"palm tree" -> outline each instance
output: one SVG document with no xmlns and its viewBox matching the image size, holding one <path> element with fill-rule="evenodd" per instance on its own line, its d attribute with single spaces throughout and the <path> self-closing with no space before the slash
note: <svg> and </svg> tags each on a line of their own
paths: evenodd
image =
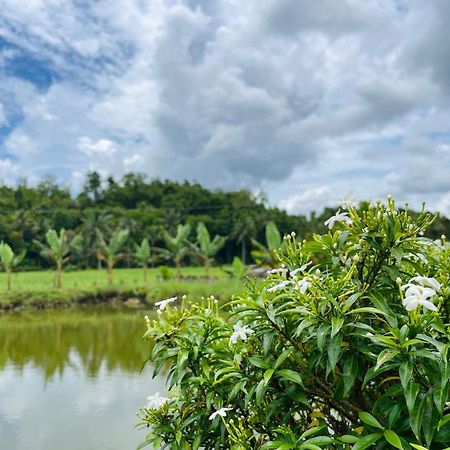
<svg viewBox="0 0 450 450">
<path fill-rule="evenodd" d="M 243 216 L 239 216 L 233 225 L 233 228 L 231 233 L 231 237 L 234 238 L 237 244 L 241 244 L 241 259 L 244 265 L 246 264 L 247 250 L 247 243 L 251 241 L 255 237 L 256 233 L 256 226 L 255 221 L 253 217 L 249 215 L 245 215 Z"/>
<path fill-rule="evenodd" d="M 181 263 L 183 259 L 186 255 L 190 249 L 188 239 L 191 229 L 190 224 L 179 224 L 177 228 L 175 236 L 171 236 L 167 231 L 168 230 L 163 230 L 162 235 L 168 249 L 159 249 L 161 253 L 166 254 L 166 256 L 174 261 L 176 267 L 177 273 L 177 278 L 181 280 Z"/>
<path fill-rule="evenodd" d="M 101 231 L 97 229 L 97 236 L 99 247 L 98 256 L 97 254 L 98 259 L 107 261 L 108 281 L 110 285 L 113 283 L 113 267 L 119 260 L 124 258 L 125 254 L 120 252 L 128 239 L 129 231 L 128 229 L 116 229 L 108 241 L 106 241 Z"/>
<path fill-rule="evenodd" d="M 11 290 L 11 280 L 12 274 L 14 267 L 18 266 L 23 260 L 27 251 L 24 249 L 17 255 L 15 255 L 12 249 L 7 243 L 1 242 L 0 245 L 0 256 L 1 262 L 7 274 L 7 291 Z"/>
<path fill-rule="evenodd" d="M 150 245 L 148 239 L 144 238 L 140 245 L 135 244 L 135 249 L 134 254 L 135 258 L 144 269 L 144 279 L 146 285 L 148 282 L 148 265 L 152 258 Z"/>
<path fill-rule="evenodd" d="M 89 260 L 93 255 L 97 260 L 97 268 L 101 270 L 101 260 L 96 257 L 99 255 L 98 248 L 97 229 L 106 234 L 110 234 L 111 230 L 110 226 L 113 220 L 113 218 L 111 214 L 105 211 L 99 211 L 88 209 L 81 228 L 81 233 L 82 233 L 87 266 L 89 266 Z"/>
<path fill-rule="evenodd" d="M 193 249 L 195 255 L 202 261 L 205 268 L 205 274 L 208 279 L 209 275 L 209 269 L 211 265 L 214 261 L 214 257 L 217 253 L 224 245 L 227 239 L 226 237 L 221 236 L 217 235 L 211 240 L 210 234 L 207 228 L 203 222 L 199 222 L 197 228 L 197 240 L 196 244 L 191 244 L 191 248 Z"/>
<path fill-rule="evenodd" d="M 49 229 L 46 234 L 46 238 L 47 246 L 37 241 L 36 242 L 41 248 L 41 254 L 46 257 L 54 261 L 56 265 L 55 278 L 55 287 L 60 288 L 62 287 L 62 269 L 64 264 L 68 262 L 70 258 L 68 255 L 70 251 L 81 245 L 81 236 L 77 235 L 70 239 L 64 228 L 60 230 L 59 234 L 53 229 Z"/>
</svg>

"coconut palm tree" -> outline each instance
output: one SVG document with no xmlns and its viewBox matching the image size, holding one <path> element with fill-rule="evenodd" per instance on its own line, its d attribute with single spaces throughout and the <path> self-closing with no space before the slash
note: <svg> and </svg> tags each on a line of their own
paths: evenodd
<svg viewBox="0 0 450 450">
<path fill-rule="evenodd" d="M 109 240 L 106 240 L 103 234 L 100 230 L 97 230 L 97 236 L 99 248 L 97 257 L 101 260 L 105 260 L 107 265 L 108 275 L 108 281 L 110 285 L 113 283 L 113 268 L 117 262 L 125 257 L 125 253 L 121 252 L 129 236 L 129 229 L 116 229 Z"/>
<path fill-rule="evenodd" d="M 0 245 L 0 256 L 1 262 L 7 275 L 7 291 L 11 290 L 11 281 L 13 269 L 20 264 L 23 260 L 26 254 L 26 250 L 24 249 L 17 255 L 15 255 L 12 249 L 7 243 L 1 242 Z"/>
</svg>

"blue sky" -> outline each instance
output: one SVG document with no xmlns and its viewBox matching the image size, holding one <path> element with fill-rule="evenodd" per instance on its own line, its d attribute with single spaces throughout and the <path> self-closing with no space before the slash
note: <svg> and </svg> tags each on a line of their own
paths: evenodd
<svg viewBox="0 0 450 450">
<path fill-rule="evenodd" d="M 450 216 L 450 47 L 446 45 L 450 3 L 445 1 L 358 0 L 247 0 L 96 0 L 0 0 L 0 180 L 11 185 L 25 177 L 32 185 L 45 175 L 53 175 L 76 192 L 89 170 L 119 177 L 129 171 L 140 171 L 151 177 L 194 180 L 213 188 L 265 190 L 271 203 L 298 213 L 337 203 L 344 198 L 377 199 L 390 194 L 417 207 L 424 199 L 430 207 Z"/>
</svg>

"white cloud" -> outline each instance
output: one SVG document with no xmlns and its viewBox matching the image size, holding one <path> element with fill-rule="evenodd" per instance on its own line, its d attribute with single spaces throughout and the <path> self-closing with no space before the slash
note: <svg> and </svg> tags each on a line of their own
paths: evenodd
<svg viewBox="0 0 450 450">
<path fill-rule="evenodd" d="M 81 151 L 81 152 L 90 157 L 95 156 L 105 157 L 106 158 L 111 157 L 115 154 L 117 150 L 114 143 L 108 139 L 100 139 L 94 142 L 88 137 L 84 136 L 79 138 L 78 143 L 78 147 Z"/>
<path fill-rule="evenodd" d="M 389 192 L 418 203 L 421 197 L 436 206 L 450 188 L 445 175 L 450 164 L 448 148 L 450 144 L 450 77 L 441 43 L 445 40 L 445 25 L 450 9 L 441 2 L 342 1 L 338 7 L 333 0 L 303 1 L 281 0 L 237 2 L 233 0 L 156 0 L 144 3 L 138 0 L 102 0 L 81 5 L 76 2 L 4 0 L 0 20 L 0 37 L 9 44 L 0 54 L 0 123 L 12 124 L 12 131 L 4 139 L 3 147 L 23 175 L 34 179 L 51 172 L 78 187 L 88 169 L 118 176 L 135 169 L 153 176 L 195 180 L 212 187 L 266 189 L 272 202 L 297 212 L 315 209 L 337 201 L 350 191 L 359 199 L 381 197 Z M 425 181 L 420 178 L 421 167 L 429 175 Z M 44 70 L 46 83 L 38 82 Z M 25 64 L 29 72 L 18 70 Z"/>
</svg>

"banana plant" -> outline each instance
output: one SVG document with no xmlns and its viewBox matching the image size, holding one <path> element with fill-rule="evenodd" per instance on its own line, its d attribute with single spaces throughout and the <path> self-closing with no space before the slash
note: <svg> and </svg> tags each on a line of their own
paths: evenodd
<svg viewBox="0 0 450 450">
<path fill-rule="evenodd" d="M 148 265 L 152 260 L 152 254 L 149 242 L 147 238 L 144 238 L 140 245 L 135 244 L 134 257 L 144 269 L 144 279 L 146 285 L 148 282 Z"/>
<path fill-rule="evenodd" d="M 98 259 L 106 261 L 108 273 L 108 282 L 111 286 L 113 282 L 113 268 L 117 262 L 125 257 L 125 253 L 121 252 L 129 236 L 129 229 L 116 229 L 109 240 L 106 240 L 103 234 L 100 230 L 97 230 L 97 237 L 99 249 L 97 255 Z"/>
<path fill-rule="evenodd" d="M 171 236 L 166 230 L 163 230 L 162 236 L 168 249 L 159 249 L 160 253 L 167 258 L 172 259 L 175 264 L 177 273 L 177 277 L 180 281 L 181 277 L 181 264 L 183 259 L 188 253 L 190 249 L 190 244 L 188 240 L 191 229 L 190 224 L 179 224 L 176 232 L 175 236 Z"/>
<path fill-rule="evenodd" d="M 23 260 L 26 254 L 26 250 L 24 249 L 17 255 L 15 255 L 11 247 L 7 243 L 1 242 L 0 245 L 0 258 L 4 269 L 7 274 L 7 291 L 11 290 L 11 281 L 13 269 L 20 264 Z"/>
<path fill-rule="evenodd" d="M 211 266 L 214 261 L 214 257 L 217 253 L 224 245 L 227 239 L 226 237 L 217 235 L 212 239 L 208 230 L 204 223 L 200 222 L 197 227 L 197 242 L 194 244 L 190 244 L 195 256 L 203 263 L 205 270 L 205 274 L 206 278 L 209 278 L 209 270 Z"/>
<path fill-rule="evenodd" d="M 283 242 L 282 238 L 277 226 L 274 222 L 270 221 L 266 225 L 265 229 L 266 245 L 261 244 L 261 243 L 254 239 L 251 241 L 256 248 L 250 253 L 256 262 L 260 266 L 265 266 L 276 267 L 279 263 L 275 252 L 282 248 Z"/>
<path fill-rule="evenodd" d="M 77 235 L 72 238 L 69 237 L 65 229 L 60 230 L 59 234 L 53 229 L 49 229 L 46 234 L 46 241 L 47 245 L 41 243 L 37 241 L 35 241 L 41 249 L 41 254 L 54 262 L 56 266 L 54 284 L 56 288 L 62 288 L 62 271 L 63 265 L 69 261 L 70 259 L 69 253 L 76 248 L 80 246 L 82 240 L 81 235 Z"/>
</svg>

